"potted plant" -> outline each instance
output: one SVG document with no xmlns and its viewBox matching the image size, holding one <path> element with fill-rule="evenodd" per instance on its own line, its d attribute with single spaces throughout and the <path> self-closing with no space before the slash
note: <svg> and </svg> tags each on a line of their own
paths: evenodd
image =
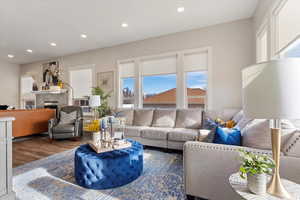
<svg viewBox="0 0 300 200">
<path fill-rule="evenodd" d="M 243 150 L 239 150 L 240 152 L 240 156 L 242 163 L 239 170 L 241 178 L 246 179 L 247 176 L 247 184 L 248 188 L 252 193 L 260 195 L 266 193 L 267 179 L 266 173 L 267 174 L 271 174 L 275 166 L 274 162 L 271 158 L 266 155 L 259 155 L 249 152 Z"/>
<path fill-rule="evenodd" d="M 99 118 L 106 116 L 111 114 L 111 108 L 109 106 L 108 101 L 111 95 L 109 94 L 111 93 L 106 93 L 99 87 L 93 87 L 92 90 L 92 95 L 99 95 L 101 99 L 101 107 L 100 105 L 97 109 L 98 115 L 99 113 Z"/>
</svg>

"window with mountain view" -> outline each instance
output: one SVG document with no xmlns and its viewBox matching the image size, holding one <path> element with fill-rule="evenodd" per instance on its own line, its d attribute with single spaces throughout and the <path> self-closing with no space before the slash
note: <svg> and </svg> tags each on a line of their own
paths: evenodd
<svg viewBox="0 0 300 200">
<path fill-rule="evenodd" d="M 133 78 L 122 78 L 122 104 L 124 108 L 133 108 L 134 106 L 134 91 L 135 79 Z"/>
<path fill-rule="evenodd" d="M 145 108 L 149 107 L 154 108 L 175 108 L 176 106 L 176 74 L 168 74 L 166 75 L 159 75 L 147 76 L 143 76 L 143 107 Z"/>
<path fill-rule="evenodd" d="M 197 71 L 193 72 L 186 72 L 186 77 L 187 97 L 187 104 L 189 108 L 193 108 L 198 107 L 204 108 L 206 103 L 207 82 L 207 71 Z"/>
</svg>

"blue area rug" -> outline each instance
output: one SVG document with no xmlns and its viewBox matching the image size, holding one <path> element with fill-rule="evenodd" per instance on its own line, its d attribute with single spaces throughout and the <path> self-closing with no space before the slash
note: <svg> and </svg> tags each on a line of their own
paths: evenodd
<svg viewBox="0 0 300 200">
<path fill-rule="evenodd" d="M 72 150 L 57 154 L 44 159 L 32 162 L 14 169 L 13 188 L 17 195 L 17 199 L 22 200 L 60 200 L 64 199 L 77 200 L 136 200 L 140 199 L 147 200 L 180 200 L 185 198 L 183 187 L 183 180 L 182 155 L 174 153 L 167 153 L 152 149 L 144 151 L 144 170 L 142 175 L 136 180 L 122 187 L 106 190 L 91 190 L 80 187 L 76 184 L 74 176 L 74 150 Z"/>
</svg>

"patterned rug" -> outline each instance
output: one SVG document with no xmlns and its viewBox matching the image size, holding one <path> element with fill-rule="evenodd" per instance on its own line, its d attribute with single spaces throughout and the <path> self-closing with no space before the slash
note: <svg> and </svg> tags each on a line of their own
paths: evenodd
<svg viewBox="0 0 300 200">
<path fill-rule="evenodd" d="M 147 200 L 178 200 L 185 199 L 183 188 L 183 180 L 182 155 L 175 153 L 167 153 L 147 148 L 144 152 L 144 170 L 142 175 L 136 180 L 124 186 L 108 190 L 91 190 L 80 187 L 76 184 L 74 176 L 74 169 L 73 162 L 75 149 L 61 153 L 14 168 L 13 188 L 17 195 L 17 199 L 22 200 L 47 200 L 51 199 L 60 200 L 64 199 L 77 200 L 136 200 L 140 199 Z"/>
</svg>

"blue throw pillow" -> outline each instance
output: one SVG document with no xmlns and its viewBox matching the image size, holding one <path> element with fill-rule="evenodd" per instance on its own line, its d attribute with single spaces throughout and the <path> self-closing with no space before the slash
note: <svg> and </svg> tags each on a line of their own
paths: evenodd
<svg viewBox="0 0 300 200">
<path fill-rule="evenodd" d="M 215 131 L 215 136 L 213 142 L 214 143 L 221 144 L 232 145 L 241 146 L 241 132 L 239 129 L 233 128 L 234 129 L 227 128 L 223 128 L 218 126 Z"/>
</svg>

